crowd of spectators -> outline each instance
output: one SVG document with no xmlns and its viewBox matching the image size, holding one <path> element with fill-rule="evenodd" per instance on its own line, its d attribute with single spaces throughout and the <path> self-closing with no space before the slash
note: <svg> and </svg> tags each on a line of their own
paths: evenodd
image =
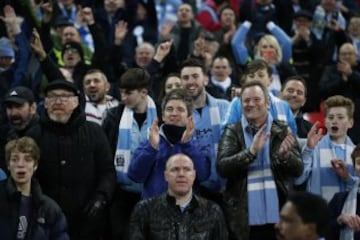
<svg viewBox="0 0 360 240">
<path fill-rule="evenodd" d="M 210 199 L 215 205 L 209 205 L 226 224 L 220 222 L 215 233 L 196 225 L 188 230 L 208 240 L 212 236 L 227 236 L 231 239 L 286 239 L 285 215 L 299 202 L 299 196 L 287 197 L 292 190 L 313 192 L 331 203 L 333 214 L 330 221 L 335 235 L 312 232 L 313 236 L 337 239 L 339 234 L 356 234 L 360 229 L 360 216 L 356 215 L 357 165 L 356 145 L 360 143 L 360 0 L 2 0 L 0 4 L 0 179 L 8 177 L 0 186 L 19 190 L 19 196 L 37 193 L 36 198 L 43 198 L 55 210 L 42 219 L 61 226 L 68 234 L 56 234 L 56 228 L 45 228 L 51 239 L 152 239 L 145 234 L 156 230 L 141 229 L 145 238 L 139 238 L 132 231 L 139 228 L 130 219 L 141 222 L 141 211 L 159 203 L 146 201 L 160 197 L 164 211 L 177 215 L 169 227 L 181 235 L 183 221 L 188 221 L 175 211 L 172 204 L 165 204 L 170 196 L 181 200 L 180 213 L 187 213 L 186 208 L 204 204 Z M 17 155 L 34 150 L 18 149 L 20 144 L 28 144 L 41 153 L 31 157 L 31 190 L 22 191 L 20 179 L 28 173 L 10 169 L 11 158 L 5 147 L 10 141 Z M 22 212 L 15 216 L 20 222 L 13 227 L 18 239 L 28 239 L 25 234 L 32 234 L 31 223 L 40 222 L 31 218 L 30 208 L 42 209 L 43 205 L 19 198 L 14 198 Z M 194 196 L 193 201 L 172 193 L 176 178 L 171 181 L 171 177 L 184 172 L 168 166 L 186 164 L 191 185 L 185 196 Z M 156 212 L 145 213 L 150 225 L 156 224 Z M 313 113 L 321 113 L 320 122 L 310 121 L 305 117 Z M 0 229 L 6 229 L 4 212 L 0 206 Z M 182 161 L 168 163 L 175 156 Z M 203 215 L 209 214 L 205 209 L 200 206 Z M 355 198 L 355 205 L 348 206 Z M 217 221 L 213 215 L 209 221 Z"/>
</svg>

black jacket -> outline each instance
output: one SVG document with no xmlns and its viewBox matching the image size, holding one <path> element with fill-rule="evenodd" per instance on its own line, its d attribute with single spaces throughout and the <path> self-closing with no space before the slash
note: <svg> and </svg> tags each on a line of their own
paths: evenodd
<svg viewBox="0 0 360 240">
<path fill-rule="evenodd" d="M 85 115 L 78 107 L 73 113 L 67 124 L 63 124 L 50 120 L 45 110 L 41 117 L 40 127 L 30 134 L 37 142 L 42 152 L 37 173 L 38 179 L 45 193 L 58 202 L 66 215 L 69 225 L 70 234 L 82 234 L 82 230 L 87 231 L 92 228 L 94 232 L 99 229 L 86 223 L 89 220 L 83 213 L 85 206 L 95 197 L 100 195 L 104 197 L 108 203 L 111 199 L 115 186 L 116 179 L 114 166 L 108 142 L 105 135 L 100 126 L 94 123 L 85 120 Z"/>
<path fill-rule="evenodd" d="M 68 240 L 69 238 L 67 231 L 67 226 L 65 217 L 60 208 L 52 199 L 42 194 L 40 186 L 36 180 L 32 180 L 31 187 L 31 196 L 32 206 L 30 220 L 27 231 L 27 235 L 26 239 L 31 240 Z M 10 178 L 0 182 L 0 238 L 3 240 L 12 240 L 16 239 L 17 229 L 18 231 L 19 215 L 19 208 L 21 193 L 17 191 L 13 182 Z"/>
<path fill-rule="evenodd" d="M 219 206 L 212 202 L 203 198 L 194 195 L 190 203 L 182 213 L 179 207 L 175 204 L 175 200 L 176 199 L 166 194 L 160 196 L 139 202 L 136 206 L 131 217 L 130 224 L 130 235 L 129 240 L 167 240 L 172 239 L 195 240 L 224 240 L 228 239 L 228 236 L 222 211 Z"/>
</svg>

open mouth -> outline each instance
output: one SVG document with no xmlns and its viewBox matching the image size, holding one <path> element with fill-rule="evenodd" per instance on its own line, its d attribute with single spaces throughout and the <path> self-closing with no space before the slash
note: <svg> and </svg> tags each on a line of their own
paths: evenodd
<svg viewBox="0 0 360 240">
<path fill-rule="evenodd" d="M 335 126 L 332 126 L 331 129 L 331 131 L 335 132 L 339 130 L 339 128 Z"/>
<path fill-rule="evenodd" d="M 26 174 L 26 172 L 24 171 L 18 171 L 20 172 L 16 172 L 16 176 L 19 178 L 24 178 Z"/>
</svg>

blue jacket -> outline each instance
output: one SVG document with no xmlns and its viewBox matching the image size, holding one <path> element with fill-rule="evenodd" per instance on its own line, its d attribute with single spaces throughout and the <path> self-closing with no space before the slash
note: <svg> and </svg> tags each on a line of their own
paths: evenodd
<svg viewBox="0 0 360 240">
<path fill-rule="evenodd" d="M 148 198 L 160 195 L 166 191 L 168 187 L 164 174 L 166 163 L 169 157 L 177 153 L 183 153 L 189 156 L 194 162 L 194 167 L 196 171 L 196 183 L 202 182 L 208 178 L 210 174 L 210 161 L 205 148 L 201 149 L 201 148 L 196 140 L 191 140 L 186 143 L 177 143 L 173 145 L 167 140 L 163 132 L 160 130 L 160 136 L 159 149 L 154 149 L 148 140 L 144 141 L 135 151 L 132 156 L 127 174 L 129 178 L 138 183 L 144 183 L 142 194 L 142 199 L 148 199 Z"/>
<path fill-rule="evenodd" d="M 31 184 L 32 208 L 30 213 L 32 219 L 28 225 L 26 240 L 69 240 L 69 237 L 67 233 L 67 225 L 65 217 L 60 208 L 52 199 L 42 194 L 40 186 L 34 179 Z M 19 217 L 18 218 L 19 205 L 21 194 L 16 188 L 11 178 L 0 182 L 0 236 L 1 240 L 12 240 L 16 239 Z"/>
</svg>

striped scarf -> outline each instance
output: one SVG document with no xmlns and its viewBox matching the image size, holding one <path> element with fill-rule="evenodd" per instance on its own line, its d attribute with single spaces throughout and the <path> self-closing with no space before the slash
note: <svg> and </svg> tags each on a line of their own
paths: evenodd
<svg viewBox="0 0 360 240">
<path fill-rule="evenodd" d="M 357 195 L 360 181 L 358 177 L 355 184 L 349 193 L 346 199 L 342 210 L 342 214 L 345 214 L 350 215 L 348 214 L 354 215 L 356 214 L 357 200 Z M 348 227 L 347 226 L 343 228 L 342 228 L 340 232 L 340 235 L 339 240 L 354 240 L 354 231 Z"/>
<path fill-rule="evenodd" d="M 134 113 L 132 109 L 125 107 L 120 121 L 118 139 L 114 161 L 117 174 L 117 178 L 119 182 L 128 180 L 127 173 L 130 162 L 131 156 L 131 148 L 132 136 L 131 132 L 133 125 L 134 120 L 133 115 Z M 151 97 L 147 96 L 147 109 L 146 120 L 144 123 L 146 128 L 149 129 L 157 115 L 156 107 L 154 102 Z"/>
<path fill-rule="evenodd" d="M 249 165 L 247 181 L 248 199 L 248 210 L 249 224 L 250 226 L 259 225 L 264 225 L 270 223 L 276 223 L 279 219 L 279 201 L 277 193 L 276 186 L 271 168 L 270 149 L 270 138 L 269 138 L 262 149 L 258 152 L 255 160 Z M 241 121 L 245 139 L 246 148 L 250 148 L 253 140 L 249 124 L 243 115 Z M 273 119 L 269 112 L 266 124 L 267 124 L 264 134 L 271 131 Z"/>
<path fill-rule="evenodd" d="M 346 191 L 349 185 L 354 183 L 350 181 L 346 182 L 339 177 L 333 169 L 331 162 L 331 160 L 336 158 L 344 160 L 349 170 L 350 175 L 354 176 L 354 173 L 352 165 L 351 154 L 354 148 L 354 145 L 349 137 L 346 137 L 345 144 L 342 146 L 337 145 L 332 142 L 328 133 L 323 138 L 317 145 L 314 150 L 312 157 L 312 169 L 310 177 L 308 181 L 308 185 L 307 190 L 313 193 L 320 195 L 326 199 L 327 201 L 331 200 L 335 193 L 342 191 Z"/>
</svg>

